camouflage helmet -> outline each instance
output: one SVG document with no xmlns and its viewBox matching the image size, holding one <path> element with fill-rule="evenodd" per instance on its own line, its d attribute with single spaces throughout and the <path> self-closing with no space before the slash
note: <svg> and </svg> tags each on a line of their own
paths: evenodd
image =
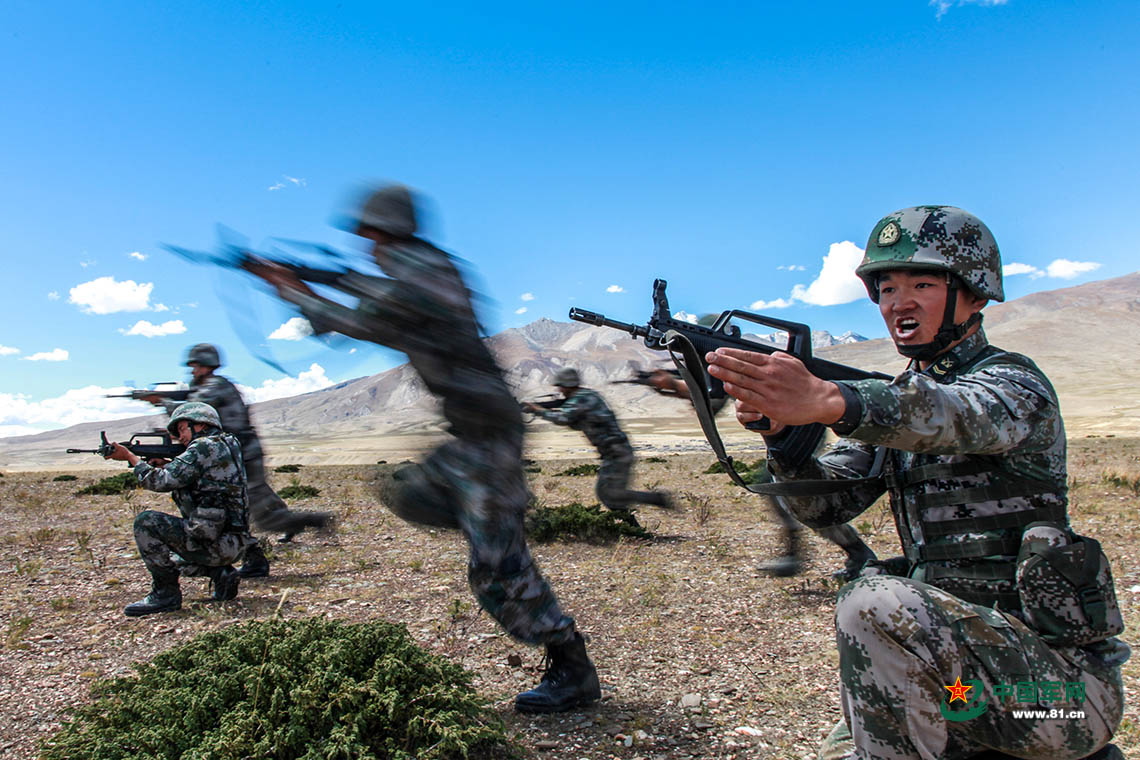
<svg viewBox="0 0 1140 760">
<path fill-rule="evenodd" d="M 567 367 L 561 369 L 556 373 L 553 384 L 555 387 L 575 388 L 580 386 L 580 379 L 579 374 L 576 369 Z"/>
<path fill-rule="evenodd" d="M 214 407 L 206 403 L 190 401 L 180 405 L 172 412 L 167 428 L 168 432 L 173 436 L 178 436 L 177 423 L 181 420 L 202 423 L 214 428 L 221 429 L 222 425 L 218 414 Z"/>
<path fill-rule="evenodd" d="M 398 184 L 388 184 L 369 194 L 355 215 L 342 221 L 341 225 L 352 231 L 361 226 L 375 228 L 399 238 L 411 237 L 418 229 L 415 207 L 411 191 L 406 186 Z"/>
<path fill-rule="evenodd" d="M 205 343 L 201 343 L 195 345 L 188 349 L 185 364 L 197 363 L 203 366 L 216 368 L 222 366 L 222 362 L 218 348 L 211 344 Z"/>
<path fill-rule="evenodd" d="M 993 235 L 983 222 L 968 212 L 949 206 L 919 206 L 900 210 L 886 216 L 877 223 L 871 233 L 862 262 L 855 272 L 863 280 L 872 301 L 879 303 L 878 275 L 885 271 L 905 269 L 946 271 L 955 275 L 978 297 L 1000 301 L 1004 300 L 1000 253 Z"/>
</svg>

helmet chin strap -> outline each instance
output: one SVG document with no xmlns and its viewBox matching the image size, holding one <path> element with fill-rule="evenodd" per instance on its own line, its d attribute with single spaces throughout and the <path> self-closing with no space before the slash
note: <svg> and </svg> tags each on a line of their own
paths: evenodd
<svg viewBox="0 0 1140 760">
<path fill-rule="evenodd" d="M 898 352 L 909 359 L 920 361 L 932 361 L 952 344 L 962 338 L 976 324 L 980 323 L 982 318 L 980 311 L 974 313 L 962 323 L 954 324 L 958 290 L 958 279 L 953 276 L 948 276 L 945 306 L 941 325 L 933 340 L 924 344 L 908 345 L 895 344 Z"/>
</svg>

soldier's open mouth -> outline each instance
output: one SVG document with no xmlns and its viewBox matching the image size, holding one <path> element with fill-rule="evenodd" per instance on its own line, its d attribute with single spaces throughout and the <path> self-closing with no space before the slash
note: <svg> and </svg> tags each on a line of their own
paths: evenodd
<svg viewBox="0 0 1140 760">
<path fill-rule="evenodd" d="M 920 325 L 918 320 L 911 318 L 904 318 L 897 321 L 895 327 L 895 334 L 898 339 L 906 339 L 912 336 L 916 332 Z"/>
</svg>

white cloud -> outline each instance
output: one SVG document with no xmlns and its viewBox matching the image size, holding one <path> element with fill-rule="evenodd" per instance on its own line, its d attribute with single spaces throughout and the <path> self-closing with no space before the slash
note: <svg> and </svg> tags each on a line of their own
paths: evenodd
<svg viewBox="0 0 1140 760">
<path fill-rule="evenodd" d="M 690 314 L 684 311 L 678 311 L 672 315 L 674 319 L 692 324 L 698 324 L 698 315 Z"/>
<path fill-rule="evenodd" d="M 70 390 L 60 396 L 33 402 L 26 394 L 0 393 L 0 437 L 28 435 L 87 422 L 106 421 L 145 415 L 155 410 L 149 403 L 127 399 L 106 399 L 105 394 L 126 393 L 129 389 L 122 387 L 106 388 L 92 385 L 83 388 Z M 72 445 L 76 447 L 93 448 L 98 442 L 75 441 Z"/>
<path fill-rule="evenodd" d="M 605 292 L 612 293 L 619 293 L 624 292 L 624 288 L 618 285 L 614 284 L 607 287 Z"/>
<path fill-rule="evenodd" d="M 59 300 L 60 296 L 58 291 L 52 291 L 47 294 L 47 298 L 50 300 L 55 301 Z"/>
<path fill-rule="evenodd" d="M 852 242 L 845 241 L 831 244 L 828 253 L 824 258 L 821 271 L 817 278 L 807 286 L 799 285 L 793 287 L 791 299 L 810 304 L 824 306 L 844 304 L 866 297 L 866 290 L 862 282 L 855 274 L 855 269 L 861 261 L 864 251 Z"/>
<path fill-rule="evenodd" d="M 1008 0 L 929 0 L 929 5 L 935 8 L 937 17 L 940 18 L 947 13 L 949 9 L 955 6 L 974 5 L 978 5 L 984 7 L 991 7 L 1005 5 Z"/>
<path fill-rule="evenodd" d="M 535 297 L 532 292 L 527 292 L 520 295 L 520 299 L 525 302 L 531 301 L 535 299 Z"/>
<path fill-rule="evenodd" d="M 91 266 L 94 266 L 97 262 L 94 260 L 86 260 L 80 262 L 80 266 L 85 269 Z"/>
<path fill-rule="evenodd" d="M 750 303 L 750 309 L 755 311 L 769 309 L 778 309 L 787 308 L 793 305 L 794 301 L 782 298 L 778 298 L 770 301 L 760 300 Z"/>
<path fill-rule="evenodd" d="M 138 335 L 149 338 L 165 336 L 186 333 L 186 328 L 182 320 L 171 320 L 157 325 L 145 320 L 140 320 L 128 329 L 119 329 L 119 332 L 124 335 Z"/>
<path fill-rule="evenodd" d="M 137 251 L 126 254 L 130 257 L 135 259 L 139 261 L 145 261 L 148 257 L 147 255 Z"/>
<path fill-rule="evenodd" d="M 528 311 L 527 307 L 523 306 L 516 309 L 514 313 L 518 315 L 524 314 Z"/>
<path fill-rule="evenodd" d="M 265 380 L 259 388 L 238 385 L 239 389 L 249 404 L 253 403 L 297 395 L 323 389 L 334 384 L 325 374 L 325 370 L 318 363 L 313 363 L 307 371 L 302 372 L 296 377 L 288 377 L 275 380 Z"/>
<path fill-rule="evenodd" d="M 154 283 L 137 283 L 131 279 L 119 283 L 111 276 L 105 276 L 76 286 L 70 289 L 69 302 L 78 305 L 85 313 L 98 314 L 107 314 L 125 311 L 142 311 L 150 309 L 149 299 Z"/>
<path fill-rule="evenodd" d="M 777 267 L 777 271 L 806 271 L 806 267 L 802 265 L 793 264 L 791 265 L 781 265 Z"/>
<path fill-rule="evenodd" d="M 160 303 L 155 303 L 152 308 L 153 311 L 158 312 L 163 312 L 170 311 L 170 308 L 164 304 Z"/>
<path fill-rule="evenodd" d="M 0 356 L 11 355 L 15 354 L 20 353 L 19 349 L 2 345 L 0 345 Z"/>
<path fill-rule="evenodd" d="M 1044 276 L 1045 273 L 1032 265 L 1016 262 L 1011 262 L 1008 264 L 1003 265 L 1002 271 L 1003 277 L 1007 277 L 1028 274 L 1034 279 Z"/>
<path fill-rule="evenodd" d="M 311 324 L 302 317 L 293 317 L 284 323 L 271 333 L 268 338 L 272 340 L 295 341 L 299 341 L 314 334 Z"/>
<path fill-rule="evenodd" d="M 1082 273 L 1096 270 L 1102 265 L 1097 262 L 1078 262 L 1065 259 L 1057 259 L 1049 264 L 1046 271 L 1050 277 L 1065 279 L 1072 279 Z"/>
<path fill-rule="evenodd" d="M 281 175 L 286 182 L 278 182 L 267 188 L 270 191 L 274 191 L 286 188 L 289 183 L 295 186 L 302 187 L 308 186 L 305 178 L 297 178 L 286 175 Z"/>
<path fill-rule="evenodd" d="M 22 358 L 21 360 L 34 361 L 45 361 L 57 362 L 69 360 L 69 351 L 62 349 L 56 348 L 49 352 L 39 352 Z"/>
</svg>

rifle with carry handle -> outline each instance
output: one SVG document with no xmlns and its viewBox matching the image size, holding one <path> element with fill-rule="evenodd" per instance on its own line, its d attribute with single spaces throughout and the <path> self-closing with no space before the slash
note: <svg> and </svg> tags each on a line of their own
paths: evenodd
<svg viewBox="0 0 1140 760">
<path fill-rule="evenodd" d="M 705 355 L 723 346 L 767 354 L 783 351 L 796 356 L 814 376 L 827 380 L 893 379 L 887 375 L 860 369 L 814 357 L 812 353 L 811 331 L 808 325 L 738 310 L 725 311 L 709 326 L 687 322 L 672 316 L 666 294 L 667 281 L 656 278 L 653 288 L 653 313 L 646 324 L 638 325 L 610 319 L 601 314 L 577 308 L 570 308 L 569 318 L 575 321 L 622 330 L 635 338 L 642 338 L 647 348 L 669 352 L 679 374 L 686 384 L 704 434 L 717 457 L 735 483 L 755 492 L 789 493 L 790 483 L 768 484 L 770 488 L 746 483 L 736 471 L 732 457 L 727 454 L 715 422 L 712 400 L 726 398 L 722 381 L 709 374 Z M 780 346 L 747 338 L 732 320 L 740 320 L 786 332 L 787 344 Z M 769 429 L 769 420 L 763 419 L 744 426 L 751 430 L 762 431 Z"/>
<path fill-rule="evenodd" d="M 143 460 L 158 459 L 171 459 L 184 452 L 186 447 L 173 439 L 167 431 L 159 429 L 146 432 L 133 433 L 128 441 L 120 442 L 122 446 Z M 66 453 L 93 453 L 105 458 L 113 452 L 114 444 L 107 439 L 105 431 L 100 431 L 101 445 L 94 449 L 67 448 Z M 148 439 L 157 439 L 157 442 L 146 442 Z"/>
</svg>

